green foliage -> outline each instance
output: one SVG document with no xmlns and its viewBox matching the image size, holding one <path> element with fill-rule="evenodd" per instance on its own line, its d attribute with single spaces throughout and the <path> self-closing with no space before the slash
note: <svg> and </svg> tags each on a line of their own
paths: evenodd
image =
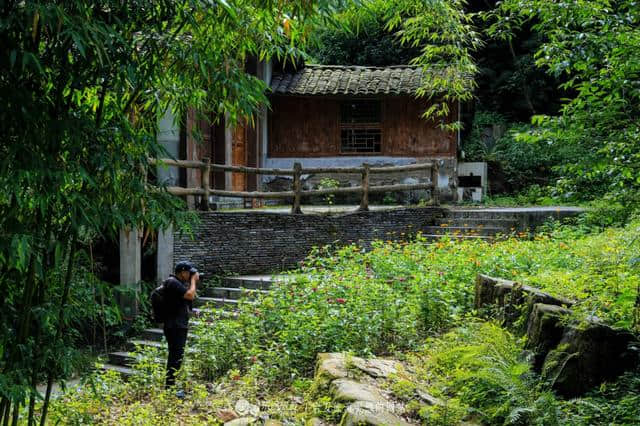
<svg viewBox="0 0 640 426">
<path fill-rule="evenodd" d="M 478 273 L 516 280 L 538 287 L 552 294 L 578 300 L 575 310 L 578 318 L 594 314 L 614 325 L 631 329 L 638 328 L 638 310 L 635 300 L 640 280 L 639 263 L 633 261 L 640 242 L 633 238 L 640 224 L 636 223 L 621 229 L 610 229 L 598 234 L 586 234 L 584 228 L 551 227 L 533 240 L 514 238 L 489 244 L 482 241 L 458 241 L 445 239 L 432 244 L 419 237 L 412 243 L 377 242 L 366 252 L 353 245 L 331 250 L 318 250 L 305 261 L 302 268 L 274 286 L 269 294 L 257 298 L 256 303 L 242 302 L 237 321 L 219 320 L 212 325 L 195 329 L 200 339 L 193 341 L 198 353 L 194 356 L 197 374 L 209 380 L 221 376 L 228 368 L 237 368 L 272 384 L 285 383 L 312 374 L 316 353 L 350 351 L 357 355 L 384 354 L 416 348 L 425 336 L 435 335 L 464 319 L 473 307 L 473 283 Z"/>
<path fill-rule="evenodd" d="M 500 17 L 494 30 L 501 30 L 507 38 L 513 29 L 502 25 L 508 20 L 515 29 L 531 21 L 534 30 L 543 35 L 545 40 L 536 53 L 536 63 L 547 70 L 549 74 L 564 77 L 563 88 L 573 94 L 565 103 L 559 116 L 538 116 L 533 118 L 534 130 L 520 135 L 521 140 L 538 141 L 548 144 L 551 150 L 570 148 L 579 153 L 573 160 L 556 168 L 561 177 L 555 186 L 558 193 L 570 199 L 589 200 L 609 194 L 627 205 L 636 206 L 640 189 L 640 128 L 637 118 L 640 113 L 640 91 L 638 87 L 638 76 L 640 72 L 640 53 L 636 47 L 640 41 L 640 10 L 634 0 L 615 1 L 601 0 L 573 2 L 569 1 L 550 2 L 541 0 L 509 0 L 501 3 L 497 13 Z"/>
<path fill-rule="evenodd" d="M 225 114 L 233 121 L 249 117 L 266 101 L 265 84 L 242 70 L 247 58 L 292 58 L 308 32 L 308 25 L 320 11 L 331 7 L 329 2 L 168 0 L 127 2 L 74 0 L 62 2 L 0 2 L 0 38 L 4 53 L 0 57 L 0 209 L 0 289 L 6 297 L 0 319 L 0 420 L 5 420 L 5 405 L 20 407 L 30 398 L 29 423 L 33 422 L 36 383 L 68 376 L 77 334 L 87 320 L 96 319 L 92 308 L 81 307 L 94 303 L 93 292 L 100 297 L 102 323 L 117 313 L 103 300 L 110 295 L 94 281 L 78 282 L 77 259 L 96 236 L 116 238 L 120 230 L 134 227 L 150 230 L 164 228 L 171 223 L 188 223 L 181 200 L 147 182 L 155 168 L 149 161 L 149 157 L 164 157 L 167 153 L 156 141 L 157 122 L 170 106 L 180 122 L 191 109 L 218 116 Z"/>
<path fill-rule="evenodd" d="M 322 64 L 339 65 L 383 66 L 408 64 L 419 52 L 418 48 L 403 45 L 395 32 L 387 28 L 386 16 L 390 8 L 390 1 L 368 0 L 362 2 L 350 3 L 349 7 L 339 12 L 324 26 L 320 27 L 315 37 L 315 43 L 311 45 L 308 53 L 314 61 Z"/>
<path fill-rule="evenodd" d="M 544 425 L 557 416 L 550 408 L 548 402 L 553 400 L 553 395 L 541 388 L 531 375 L 529 362 L 521 357 L 522 347 L 514 337 L 497 325 L 489 323 L 471 323 L 462 328 L 458 328 L 437 339 L 430 339 L 425 346 L 424 355 L 426 362 L 423 368 L 432 379 L 433 390 L 447 399 L 451 398 L 473 408 L 481 417 L 484 423 L 492 424 L 529 425 L 535 424 Z"/>
<path fill-rule="evenodd" d="M 341 183 L 337 180 L 332 178 L 322 178 L 319 183 L 318 186 L 319 189 L 334 189 L 339 187 Z M 325 202 L 330 206 L 334 204 L 335 194 L 324 195 Z"/>
<path fill-rule="evenodd" d="M 522 199 L 515 201 L 525 204 L 545 203 L 543 198 L 550 198 L 557 193 L 547 188 L 562 176 L 557 172 L 558 168 L 572 161 L 582 153 L 573 146 L 557 145 L 550 145 L 547 141 L 534 139 L 524 139 L 518 135 L 532 129 L 531 125 L 508 122 L 506 117 L 498 113 L 479 111 L 475 115 L 470 134 L 465 141 L 463 147 L 465 161 L 484 161 L 489 163 L 491 171 L 490 184 L 499 189 L 501 194 L 518 193 Z"/>
<path fill-rule="evenodd" d="M 416 97 L 428 99 L 431 103 L 423 116 L 428 119 L 435 119 L 447 128 L 458 128 L 457 118 L 449 106 L 455 102 L 472 100 L 472 91 L 475 86 L 473 78 L 477 70 L 471 53 L 482 44 L 472 25 L 472 17 L 463 10 L 466 2 L 462 0 L 435 0 L 431 1 L 413 0 L 366 0 L 342 9 L 333 17 L 332 24 L 320 30 L 316 49 L 311 51 L 318 61 L 342 64 L 384 65 L 409 63 L 421 67 L 427 77 L 422 80 L 421 86 L 416 92 Z"/>
</svg>

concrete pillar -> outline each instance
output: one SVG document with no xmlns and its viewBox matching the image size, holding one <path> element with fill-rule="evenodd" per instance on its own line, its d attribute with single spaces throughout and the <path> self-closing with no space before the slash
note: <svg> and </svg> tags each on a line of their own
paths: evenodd
<svg viewBox="0 0 640 426">
<path fill-rule="evenodd" d="M 166 279 L 169 275 L 173 273 L 173 265 L 174 261 L 173 257 L 174 249 L 174 240 L 173 227 L 169 226 L 167 229 L 158 231 L 157 244 L 157 282 L 159 283 Z"/>
<path fill-rule="evenodd" d="M 167 278 L 169 274 L 173 272 L 173 226 L 158 232 L 156 262 L 157 266 L 156 271 L 156 281 L 161 282 Z M 158 143 L 164 147 L 170 156 L 177 159 L 179 158 L 180 136 L 180 129 L 178 124 L 175 119 L 175 115 L 170 108 L 159 121 L 157 137 Z M 158 181 L 169 186 L 179 186 L 179 172 L 177 167 L 168 167 L 158 166 L 157 171 Z"/>
<path fill-rule="evenodd" d="M 128 228 L 120 230 L 119 242 L 120 252 L 120 285 L 128 290 L 120 296 L 120 305 L 125 319 L 131 319 L 137 315 L 138 311 L 138 300 L 140 289 L 142 258 L 141 254 L 142 244 L 142 233 L 137 229 Z"/>
<path fill-rule="evenodd" d="M 168 109 L 158 123 L 157 141 L 167 152 L 171 158 L 179 159 L 180 133 L 179 125 L 175 120 L 175 116 L 172 110 Z M 179 173 L 177 167 L 173 167 L 157 166 L 157 176 L 159 183 L 163 183 L 169 186 L 177 186 L 179 183 Z"/>
</svg>

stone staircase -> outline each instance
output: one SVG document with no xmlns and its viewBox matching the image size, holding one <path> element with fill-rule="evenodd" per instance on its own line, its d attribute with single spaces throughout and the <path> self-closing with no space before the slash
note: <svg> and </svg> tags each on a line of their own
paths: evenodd
<svg viewBox="0 0 640 426">
<path fill-rule="evenodd" d="M 492 240 L 496 237 L 510 235 L 523 229 L 518 214 L 506 212 L 475 209 L 449 209 L 431 226 L 424 228 L 423 236 L 430 240 L 437 240 L 445 235 L 457 239 L 475 239 Z M 206 288 L 194 302 L 194 307 L 206 311 L 212 308 L 221 308 L 232 318 L 240 298 L 252 297 L 256 294 L 268 292 L 275 278 L 263 275 L 253 276 L 229 277 L 223 279 L 219 287 Z M 136 361 L 132 352 L 137 346 L 156 347 L 166 354 L 166 344 L 163 340 L 163 332 L 161 328 L 155 327 L 144 330 L 138 338 L 129 340 L 124 350 L 109 353 L 107 363 L 102 365 L 103 370 L 113 370 L 125 375 L 136 373 L 131 367 Z M 197 317 L 190 321 L 197 324 Z M 187 344 L 187 354 L 190 349 Z M 164 359 L 157 361 L 165 363 Z"/>
<path fill-rule="evenodd" d="M 232 317 L 240 299 L 253 297 L 259 293 L 267 293 L 275 279 L 269 276 L 255 275 L 256 276 L 227 277 L 222 280 L 220 287 L 214 287 L 204 288 L 201 296 L 194 301 L 194 307 L 206 312 L 214 308 L 223 308 L 222 314 Z M 134 350 L 138 347 L 153 347 L 159 349 L 164 356 L 167 350 L 162 328 L 158 326 L 143 330 L 140 336 L 129 340 L 121 351 L 110 352 L 107 356 L 107 362 L 99 366 L 103 370 L 115 371 L 126 376 L 136 373 L 132 367 L 136 362 Z M 197 324 L 198 318 L 191 318 L 190 324 Z M 156 360 L 160 363 L 166 363 L 166 358 Z M 189 353 L 189 344 L 185 351 Z"/>
<path fill-rule="evenodd" d="M 442 217 L 438 218 L 433 226 L 424 227 L 423 236 L 429 239 L 437 239 L 443 236 L 447 235 L 452 238 L 463 239 L 475 239 L 492 240 L 499 236 L 507 236 L 519 231 L 522 227 L 519 216 L 513 213 L 498 211 L 490 211 L 478 209 L 451 209 L 445 211 Z"/>
</svg>

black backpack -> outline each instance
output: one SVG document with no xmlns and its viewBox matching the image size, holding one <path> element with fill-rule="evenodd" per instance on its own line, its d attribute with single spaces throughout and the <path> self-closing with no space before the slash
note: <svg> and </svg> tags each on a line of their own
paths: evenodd
<svg viewBox="0 0 640 426">
<path fill-rule="evenodd" d="M 154 322 L 162 323 L 166 320 L 167 316 L 168 307 L 167 306 L 165 281 L 151 292 L 151 302 L 153 317 Z"/>
</svg>

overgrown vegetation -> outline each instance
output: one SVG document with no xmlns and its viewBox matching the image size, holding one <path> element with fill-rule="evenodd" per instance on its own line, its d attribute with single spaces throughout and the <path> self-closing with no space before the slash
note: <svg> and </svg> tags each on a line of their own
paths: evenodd
<svg viewBox="0 0 640 426">
<path fill-rule="evenodd" d="M 610 415 L 622 424 L 637 415 L 638 382 L 632 374 L 580 400 L 559 401 L 531 370 L 527 359 L 522 357 L 522 343 L 496 325 L 480 323 L 472 318 L 473 285 L 477 272 L 518 280 L 578 301 L 574 309 L 578 318 L 594 314 L 619 327 L 637 331 L 639 327 L 638 285 L 640 278 L 637 257 L 639 241 L 635 240 L 640 223 L 636 221 L 627 227 L 586 234 L 587 228 L 552 226 L 533 240 L 514 238 L 491 244 L 480 241 L 457 242 L 446 238 L 432 245 L 421 239 L 411 243 L 378 242 L 367 253 L 352 245 L 336 250 L 319 250 L 307 259 L 302 268 L 255 303 L 243 302 L 237 319 L 227 319 L 219 313 L 212 322 L 196 326 L 190 346 L 196 350 L 188 355 L 183 385 L 194 393 L 192 403 L 206 413 L 231 404 L 242 395 L 274 404 L 271 413 L 281 417 L 307 416 L 316 409 L 331 417 L 332 401 L 313 400 L 310 406 L 284 409 L 283 395 L 304 393 L 318 352 L 346 351 L 359 355 L 397 355 L 413 362 L 430 391 L 448 403 L 445 407 L 419 408 L 417 414 L 428 424 L 453 424 L 455 419 L 472 416 L 491 424 L 594 424 Z M 76 415 L 102 409 L 119 419 L 129 419 L 134 411 L 147 420 L 167 411 L 152 401 L 162 390 L 162 367 L 150 361 L 159 355 L 151 353 L 142 358 L 140 368 L 147 374 L 135 379 L 129 388 L 115 381 L 116 392 L 108 387 L 86 388 L 80 395 L 61 400 L 55 410 L 76 409 Z M 408 394 L 412 383 L 401 381 L 391 386 L 396 395 Z M 231 394 L 212 390 L 220 384 L 235 390 Z M 105 395 L 116 404 L 106 408 Z M 206 390 L 199 383 L 211 383 Z M 440 333 L 457 328 L 440 337 Z M 125 414 L 124 406 L 132 407 Z M 99 382 L 107 378 L 93 378 Z"/>
</svg>

